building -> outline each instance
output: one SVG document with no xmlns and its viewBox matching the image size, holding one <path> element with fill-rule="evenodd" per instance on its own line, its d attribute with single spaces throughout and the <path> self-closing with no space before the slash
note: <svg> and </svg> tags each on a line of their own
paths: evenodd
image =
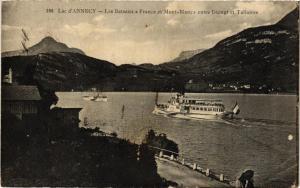
<svg viewBox="0 0 300 188">
<path fill-rule="evenodd" d="M 7 73 L 4 73 L 3 80 L 2 81 L 3 83 L 12 84 L 13 82 L 12 70 L 13 69 L 9 68 Z"/>
<path fill-rule="evenodd" d="M 252 88 L 251 87 L 251 85 L 249 84 L 244 84 L 246 85 L 242 85 L 241 88 L 248 89 Z"/>
<path fill-rule="evenodd" d="M 190 80 L 185 84 L 184 88 L 185 86 L 185 91 L 190 92 L 199 92 L 206 91 L 208 88 L 209 87 L 208 84 L 203 81 L 199 80 L 201 81 L 196 81 Z"/>
<path fill-rule="evenodd" d="M 37 115 L 41 98 L 39 91 L 37 87 L 38 86 L 17 85 L 3 85 L 1 90 L 1 94 L 2 112 L 10 113 L 15 115 L 22 120 L 24 116 L 29 115 L 27 116 Z"/>
</svg>

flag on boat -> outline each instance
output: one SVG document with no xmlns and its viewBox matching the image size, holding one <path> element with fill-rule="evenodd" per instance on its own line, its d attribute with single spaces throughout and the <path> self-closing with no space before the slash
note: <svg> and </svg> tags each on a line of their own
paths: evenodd
<svg viewBox="0 0 300 188">
<path fill-rule="evenodd" d="M 233 108 L 233 113 L 235 114 L 239 114 L 240 111 L 237 101 L 235 105 Z"/>
</svg>

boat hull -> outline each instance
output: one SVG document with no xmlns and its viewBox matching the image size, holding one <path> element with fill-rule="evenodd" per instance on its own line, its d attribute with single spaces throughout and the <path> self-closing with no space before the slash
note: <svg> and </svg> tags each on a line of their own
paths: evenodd
<svg viewBox="0 0 300 188">
<path fill-rule="evenodd" d="M 95 97 L 89 96 L 85 96 L 84 95 L 83 100 L 90 101 Z"/>
<path fill-rule="evenodd" d="M 84 95 L 83 100 L 87 101 L 100 102 L 107 102 L 108 100 L 108 98 L 106 97 L 99 97 L 89 96 L 85 96 Z"/>
<path fill-rule="evenodd" d="M 218 115 L 210 114 L 189 114 L 177 113 L 173 113 L 168 115 L 171 117 L 173 117 L 183 119 L 197 119 L 202 120 L 200 119 L 207 120 L 215 120 L 220 119 L 224 116 L 221 114 L 216 114 Z"/>
<path fill-rule="evenodd" d="M 95 98 L 97 99 L 93 99 L 92 101 L 99 102 L 107 102 L 107 98 Z"/>
<path fill-rule="evenodd" d="M 155 108 L 152 113 L 158 115 L 166 115 L 171 113 L 167 111 L 162 109 L 156 108 Z"/>
<path fill-rule="evenodd" d="M 156 107 L 152 113 L 153 113 L 157 115 L 167 115 L 169 117 L 184 119 L 188 119 L 209 120 L 213 120 L 222 119 L 226 114 L 225 112 L 215 113 L 206 114 L 192 113 L 184 113 L 178 112 L 168 111 L 165 109 L 161 109 Z"/>
</svg>

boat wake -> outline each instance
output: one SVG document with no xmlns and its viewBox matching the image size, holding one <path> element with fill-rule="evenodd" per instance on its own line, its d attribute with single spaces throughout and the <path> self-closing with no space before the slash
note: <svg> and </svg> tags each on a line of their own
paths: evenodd
<svg viewBox="0 0 300 188">
<path fill-rule="evenodd" d="M 223 122 L 226 124 L 239 127 L 248 127 L 246 128 L 256 127 L 271 128 L 278 127 L 282 127 L 286 128 L 289 127 L 293 128 L 293 125 L 295 125 L 295 122 L 290 122 L 275 120 L 264 119 L 246 118 L 235 118 L 231 119 L 227 118 L 222 118 Z"/>
<path fill-rule="evenodd" d="M 232 119 L 228 117 L 210 118 L 198 118 L 188 117 L 181 114 L 175 113 L 168 113 L 170 114 L 162 113 L 156 113 L 156 115 L 160 115 L 166 118 L 179 119 L 181 119 L 187 121 L 201 121 L 216 122 L 224 124 L 231 126 L 243 128 L 262 127 L 267 129 L 269 128 L 271 129 L 275 127 L 294 128 L 295 124 L 295 122 L 290 122 L 275 120 L 264 119 L 248 118 L 242 118 L 236 117 L 232 118 Z"/>
</svg>

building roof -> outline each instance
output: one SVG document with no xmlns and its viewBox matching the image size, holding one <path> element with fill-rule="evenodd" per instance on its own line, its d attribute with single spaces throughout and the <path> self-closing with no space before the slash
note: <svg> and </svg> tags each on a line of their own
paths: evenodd
<svg viewBox="0 0 300 188">
<path fill-rule="evenodd" d="M 57 111 L 66 111 L 75 110 L 79 111 L 83 109 L 82 108 L 72 107 L 64 108 L 66 107 L 55 107 L 50 110 Z"/>
<path fill-rule="evenodd" d="M 41 100 L 41 97 L 38 89 L 37 86 L 18 85 L 11 86 L 7 86 L 3 85 L 1 91 L 1 99 L 4 101 L 36 101 Z"/>
</svg>

